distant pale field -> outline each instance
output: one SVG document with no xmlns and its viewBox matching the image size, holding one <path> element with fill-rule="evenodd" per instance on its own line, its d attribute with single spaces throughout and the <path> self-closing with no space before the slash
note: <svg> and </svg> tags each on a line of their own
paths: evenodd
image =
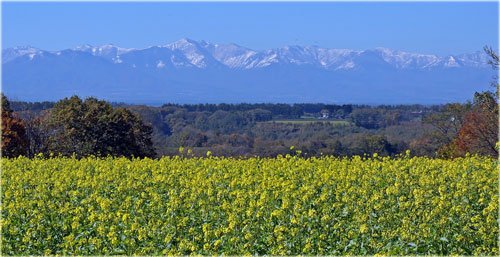
<svg viewBox="0 0 500 257">
<path fill-rule="evenodd" d="M 316 119 L 286 119 L 282 120 L 277 120 L 267 121 L 264 123 L 274 123 L 295 124 L 305 124 L 318 123 L 316 122 L 323 123 L 328 123 L 334 125 L 340 125 L 347 126 L 352 125 L 352 123 L 348 121 L 342 120 L 334 120 Z"/>
<path fill-rule="evenodd" d="M 497 160 L 479 157 L 471 157 L 446 160 L 417 157 L 381 158 L 342 158 L 326 157 L 305 159 L 288 155 L 284 157 L 239 159 L 214 157 L 198 158 L 165 157 L 160 159 L 129 160 L 124 158 L 88 158 L 79 160 L 71 158 L 33 159 L 2 159 L 2 206 L 1 225 L 2 255 L 106 255 L 110 254 L 133 255 L 184 255 L 188 254 L 221 255 L 265 254 L 270 255 L 371 255 L 375 254 L 400 255 L 430 254 L 439 255 L 498 255 L 498 179 Z"/>
</svg>

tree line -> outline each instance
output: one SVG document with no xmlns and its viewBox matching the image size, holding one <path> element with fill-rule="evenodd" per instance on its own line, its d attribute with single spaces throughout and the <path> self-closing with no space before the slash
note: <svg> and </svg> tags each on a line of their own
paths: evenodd
<svg viewBox="0 0 500 257">
<path fill-rule="evenodd" d="M 53 154 L 65 156 L 75 155 L 81 157 L 92 155 L 97 156 L 105 156 L 109 155 L 131 157 L 156 157 L 155 151 L 151 139 L 152 127 L 144 124 L 139 116 L 124 108 L 113 108 L 108 102 L 92 98 L 83 100 L 76 96 L 64 99 L 56 103 L 48 111 L 34 110 L 39 112 L 35 116 L 26 114 L 24 120 L 18 115 L 14 115 L 7 98 L 2 93 L 2 156 L 11 157 L 22 155 L 33 157 L 38 154 Z"/>
<path fill-rule="evenodd" d="M 246 105 L 216 105 L 165 105 L 160 107 L 142 106 L 118 106 L 93 98 L 83 100 L 76 96 L 50 104 L 43 104 L 48 108 L 40 108 L 38 104 L 13 102 L 18 106 L 29 106 L 33 108 L 13 109 L 7 98 L 2 95 L 2 155 L 8 157 L 23 155 L 29 156 L 53 154 L 67 156 L 74 155 L 81 157 L 90 155 L 101 156 L 152 157 L 181 154 L 179 148 L 190 149 L 191 156 L 203 156 L 209 149 L 214 155 L 235 156 L 273 156 L 290 153 L 292 146 L 307 156 L 331 155 L 347 156 L 377 153 L 381 155 L 397 155 L 409 149 L 415 155 L 450 158 L 471 153 L 494 156 L 498 154 L 497 138 L 498 132 L 498 106 L 495 95 L 491 92 L 476 93 L 472 102 L 463 104 L 448 104 L 440 106 L 350 106 L 350 112 L 340 119 L 334 116 L 328 119 L 319 119 L 326 106 L 320 104 L 313 108 L 314 104 L 299 110 L 300 116 L 316 117 L 317 121 L 309 119 L 306 123 L 282 122 L 283 117 L 294 118 L 296 114 L 288 116 L 290 110 L 281 106 L 273 109 L 271 104 L 255 105 L 253 110 Z M 316 113 L 308 113 L 303 110 L 316 111 Z"/>
</svg>

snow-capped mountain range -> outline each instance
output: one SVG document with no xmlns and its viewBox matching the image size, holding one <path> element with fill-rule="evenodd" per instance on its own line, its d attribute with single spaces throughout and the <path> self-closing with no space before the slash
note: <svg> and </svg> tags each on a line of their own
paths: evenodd
<svg viewBox="0 0 500 257">
<path fill-rule="evenodd" d="M 220 65 L 233 69 L 248 69 L 261 68 L 273 65 L 308 65 L 329 70 L 346 70 L 362 68 L 364 59 L 378 59 L 395 68 L 402 69 L 422 69 L 460 67 L 487 67 L 487 55 L 480 51 L 469 54 L 451 55 L 442 57 L 429 54 L 419 54 L 393 50 L 385 48 L 377 48 L 370 50 L 332 49 L 315 46 L 287 46 L 271 50 L 257 51 L 234 44 L 214 44 L 203 41 L 196 41 L 185 38 L 166 45 L 149 47 L 144 49 L 124 48 L 110 44 L 99 46 L 84 45 L 61 51 L 45 51 L 30 46 L 11 48 L 3 50 L 2 63 L 6 63 L 18 57 L 27 56 L 31 59 L 48 55 L 59 55 L 71 51 L 88 53 L 95 56 L 104 58 L 114 63 L 127 64 L 131 66 L 137 66 L 136 62 L 152 67 L 163 68 L 168 65 L 175 67 L 192 67 L 201 68 L 216 67 Z M 157 65 L 162 62 L 165 66 Z"/>
<path fill-rule="evenodd" d="M 195 102 L 260 102 L 267 101 L 290 102 L 337 102 L 398 103 L 410 102 L 429 103 L 449 101 L 461 101 L 470 98 L 470 94 L 487 86 L 493 72 L 487 62 L 489 57 L 481 51 L 465 54 L 442 56 L 406 52 L 382 48 L 366 50 L 334 49 L 315 46 L 286 46 L 281 48 L 258 51 L 234 44 L 217 44 L 187 39 L 182 39 L 172 43 L 140 49 L 124 48 L 110 44 L 99 46 L 84 45 L 60 51 L 47 51 L 28 46 L 3 49 L 2 54 L 3 75 L 2 79 L 3 91 L 21 99 L 32 100 L 52 100 L 73 94 L 90 95 L 117 101 L 156 102 L 160 101 Z"/>
</svg>

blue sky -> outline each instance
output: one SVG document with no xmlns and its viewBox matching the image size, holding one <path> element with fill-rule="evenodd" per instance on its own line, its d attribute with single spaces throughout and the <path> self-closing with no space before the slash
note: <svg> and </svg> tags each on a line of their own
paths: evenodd
<svg viewBox="0 0 500 257">
<path fill-rule="evenodd" d="M 398 3 L 390 2 L 366 3 L 345 3 L 339 2 L 317 3 L 150 3 L 8 3 L 2 2 L 2 47 L 6 48 L 21 45 L 30 45 L 48 50 L 57 50 L 69 48 L 84 44 L 98 45 L 110 43 L 125 47 L 143 48 L 148 46 L 165 44 L 184 37 L 218 43 L 236 43 L 256 50 L 292 45 L 318 45 L 323 47 L 338 48 L 366 49 L 378 47 L 386 47 L 401 50 L 442 55 L 478 51 L 485 45 L 498 46 L 498 3 L 492 2 L 475 3 L 455 2 Z"/>
</svg>

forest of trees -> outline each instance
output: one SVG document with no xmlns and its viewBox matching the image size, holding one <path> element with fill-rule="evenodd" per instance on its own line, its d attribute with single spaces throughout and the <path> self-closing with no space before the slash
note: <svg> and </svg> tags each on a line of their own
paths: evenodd
<svg viewBox="0 0 500 257">
<path fill-rule="evenodd" d="M 76 96 L 64 99 L 56 103 L 47 105 L 41 104 L 34 104 L 16 103 L 16 105 L 32 106 L 32 109 L 25 109 L 15 115 L 7 98 L 2 94 L 2 156 L 14 157 L 20 155 L 34 156 L 38 154 L 48 155 L 53 154 L 65 156 L 75 155 L 79 157 L 92 155 L 99 156 L 152 157 L 156 156 L 151 138 L 152 128 L 144 124 L 139 116 L 124 108 L 113 108 L 109 103 L 92 98 L 82 100 Z M 48 110 L 37 106 L 49 106 Z"/>
<path fill-rule="evenodd" d="M 6 97 L 2 96 L 2 156 L 14 157 L 20 155 L 33 156 L 39 154 L 50 155 L 103 156 L 150 157 L 181 154 L 195 156 L 203 156 L 208 151 L 220 156 L 273 156 L 290 153 L 300 150 L 304 156 L 334 155 L 339 156 L 350 156 L 376 153 L 389 156 L 399 154 L 409 150 L 415 155 L 438 157 L 451 157 L 462 156 L 468 153 L 496 156 L 498 149 L 496 145 L 498 132 L 498 106 L 495 93 L 485 92 L 476 94 L 473 101 L 465 104 L 450 104 L 435 106 L 407 105 L 397 106 L 333 105 L 315 104 L 227 104 L 181 105 L 167 104 L 160 107 L 114 104 L 92 98 L 83 100 L 75 96 L 55 103 L 41 103 L 9 102 Z M 282 122 L 302 119 L 308 122 Z M 324 118 L 324 113 L 330 113 L 329 118 Z M 184 154 L 178 149 L 185 149 Z"/>
</svg>

